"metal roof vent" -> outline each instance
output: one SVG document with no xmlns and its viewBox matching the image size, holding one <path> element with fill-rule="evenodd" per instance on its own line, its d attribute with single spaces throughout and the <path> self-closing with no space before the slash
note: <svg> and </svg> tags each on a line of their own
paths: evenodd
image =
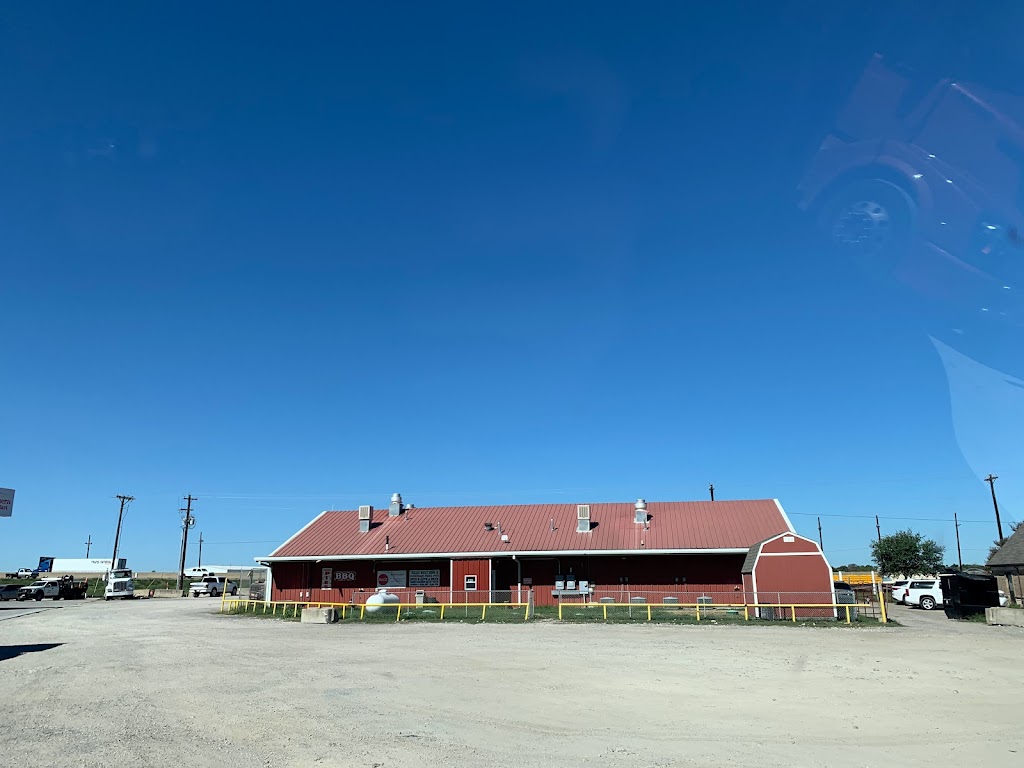
<svg viewBox="0 0 1024 768">
<path fill-rule="evenodd" d="M 577 505 L 578 522 L 577 525 L 577 532 L 590 532 L 591 528 L 590 511 L 590 504 Z"/>
<path fill-rule="evenodd" d="M 645 499 L 637 499 L 635 506 L 635 522 L 638 523 L 646 524 L 648 520 L 647 505 Z"/>
<path fill-rule="evenodd" d="M 361 533 L 365 533 L 369 532 L 371 526 L 373 509 L 372 505 L 362 505 L 358 507 L 359 530 Z"/>
<path fill-rule="evenodd" d="M 403 510 L 402 497 L 398 492 L 392 494 L 389 510 L 389 516 L 400 516 Z"/>
</svg>

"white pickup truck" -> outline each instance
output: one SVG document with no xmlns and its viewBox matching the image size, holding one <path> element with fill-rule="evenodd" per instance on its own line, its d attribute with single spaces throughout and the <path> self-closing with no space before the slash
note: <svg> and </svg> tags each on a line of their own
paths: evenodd
<svg viewBox="0 0 1024 768">
<path fill-rule="evenodd" d="M 212 597 L 217 597 L 225 593 L 232 595 L 237 595 L 238 587 L 236 583 L 228 581 L 223 576 L 204 576 L 201 581 L 192 582 L 189 587 L 189 591 L 192 597 L 198 597 L 201 595 L 208 595 Z"/>
</svg>

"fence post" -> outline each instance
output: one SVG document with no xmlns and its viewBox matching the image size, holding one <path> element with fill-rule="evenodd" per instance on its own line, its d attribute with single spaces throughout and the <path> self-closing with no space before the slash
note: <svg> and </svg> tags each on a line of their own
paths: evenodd
<svg viewBox="0 0 1024 768">
<path fill-rule="evenodd" d="M 696 619 L 699 623 L 700 620 L 700 603 L 696 604 Z"/>
<path fill-rule="evenodd" d="M 397 623 L 400 619 L 401 610 L 402 606 L 400 603 L 397 608 L 396 617 L 396 621 Z"/>
<path fill-rule="evenodd" d="M 791 610 L 792 622 L 796 623 L 795 606 L 796 605 L 791 605 Z"/>
<path fill-rule="evenodd" d="M 845 609 L 846 615 L 846 622 L 848 625 L 851 624 L 850 606 L 847 604 Z"/>
<path fill-rule="evenodd" d="M 602 604 L 603 612 L 603 618 L 606 622 L 607 620 L 607 604 Z"/>
<path fill-rule="evenodd" d="M 442 603 L 440 607 L 440 615 L 439 620 L 442 621 L 444 620 L 444 614 L 446 605 Z"/>
<path fill-rule="evenodd" d="M 558 620 L 561 621 L 562 619 L 562 604 L 560 600 L 559 599 L 558 608 Z"/>
<path fill-rule="evenodd" d="M 648 622 L 652 620 L 651 610 L 651 606 L 649 602 L 647 605 Z"/>
<path fill-rule="evenodd" d="M 744 607 L 744 615 L 745 621 L 749 621 L 749 609 L 747 604 L 745 602 Z"/>
<path fill-rule="evenodd" d="M 365 604 L 363 604 L 359 607 L 361 608 L 360 613 L 360 620 L 363 620 L 365 616 Z"/>
<path fill-rule="evenodd" d="M 485 603 L 482 608 L 481 621 L 484 621 L 485 619 L 486 614 L 487 604 Z"/>
</svg>

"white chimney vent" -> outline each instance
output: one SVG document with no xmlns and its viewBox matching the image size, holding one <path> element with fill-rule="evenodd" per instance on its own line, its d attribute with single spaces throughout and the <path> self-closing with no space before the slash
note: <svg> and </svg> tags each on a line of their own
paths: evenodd
<svg viewBox="0 0 1024 768">
<path fill-rule="evenodd" d="M 644 499 L 637 499 L 635 506 L 635 522 L 637 523 L 646 524 L 648 521 L 647 504 Z"/>
</svg>

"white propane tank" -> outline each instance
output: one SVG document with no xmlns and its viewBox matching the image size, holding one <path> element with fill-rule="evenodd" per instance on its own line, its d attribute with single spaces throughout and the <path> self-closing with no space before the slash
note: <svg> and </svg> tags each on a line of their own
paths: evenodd
<svg viewBox="0 0 1024 768">
<path fill-rule="evenodd" d="M 375 613 L 381 610 L 385 606 L 399 603 L 400 599 L 397 595 L 390 593 L 385 589 L 379 589 L 376 594 L 369 597 L 366 602 L 365 613 Z"/>
</svg>

